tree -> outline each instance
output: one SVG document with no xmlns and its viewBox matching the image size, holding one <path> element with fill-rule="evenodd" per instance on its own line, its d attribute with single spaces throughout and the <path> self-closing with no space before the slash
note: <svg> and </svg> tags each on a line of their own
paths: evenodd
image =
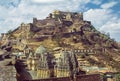
<svg viewBox="0 0 120 81">
<path fill-rule="evenodd" d="M 116 75 L 116 81 L 120 81 L 120 73 Z"/>
<path fill-rule="evenodd" d="M 10 35 L 12 32 L 12 30 L 8 30 L 7 34 Z"/>
<path fill-rule="evenodd" d="M 106 33 L 106 34 L 110 39 L 110 33 L 108 33 L 110 32 Z"/>
</svg>

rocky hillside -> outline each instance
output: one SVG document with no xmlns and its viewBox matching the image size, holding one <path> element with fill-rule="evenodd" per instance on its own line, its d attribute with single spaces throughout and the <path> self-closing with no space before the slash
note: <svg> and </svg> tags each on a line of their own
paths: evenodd
<svg viewBox="0 0 120 81">
<path fill-rule="evenodd" d="M 39 45 L 42 45 L 49 49 L 50 51 L 54 49 L 52 48 L 60 47 L 68 49 L 70 48 L 73 49 L 101 49 L 105 51 L 106 52 L 99 51 L 96 55 L 92 56 L 94 57 L 98 60 L 94 60 L 96 59 L 85 56 L 84 56 L 86 60 L 88 60 L 91 64 L 96 65 L 110 67 L 120 71 L 120 65 L 119 67 L 120 61 L 120 47 L 117 42 L 113 39 L 111 39 L 109 35 L 104 34 L 96 30 L 94 26 L 92 25 L 90 21 L 85 21 L 83 18 L 83 13 L 70 12 L 54 11 L 52 14 L 51 12 L 47 18 L 42 20 L 38 20 L 37 18 L 33 18 L 33 22 L 31 23 L 26 24 L 22 23 L 18 28 L 12 31 L 2 35 L 2 42 L 4 42 L 7 40 L 13 44 L 13 49 L 16 49 L 23 50 L 24 46 L 26 46 L 26 45 L 35 50 Z"/>
</svg>

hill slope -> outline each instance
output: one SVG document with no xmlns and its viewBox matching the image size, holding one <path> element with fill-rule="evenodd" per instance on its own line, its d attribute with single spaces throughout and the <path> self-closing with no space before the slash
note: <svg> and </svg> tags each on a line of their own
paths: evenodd
<svg viewBox="0 0 120 81">
<path fill-rule="evenodd" d="M 4 35 L 2 38 L 2 42 L 5 42 L 6 38 L 9 42 L 12 42 L 14 50 L 15 49 L 24 50 L 24 48 L 26 45 L 30 47 L 35 50 L 39 45 L 42 45 L 49 49 L 50 51 L 54 49 L 52 48 L 60 47 L 68 49 L 98 49 L 102 51 L 96 52 L 98 53 L 92 56 L 98 60 L 96 60 L 93 58 L 85 56 L 85 59 L 89 61 L 91 64 L 100 66 L 104 66 L 112 68 L 117 70 L 120 71 L 120 65 L 119 67 L 120 61 L 120 47 L 117 42 L 113 39 L 111 39 L 109 35 L 104 34 L 96 30 L 93 26 L 90 21 L 87 21 L 83 20 L 83 15 L 82 13 L 70 12 L 54 11 L 56 12 L 50 13 L 50 14 L 46 19 L 40 20 L 33 18 L 33 23 L 30 23 L 26 24 L 22 23 L 18 28 L 8 34 Z M 102 52 L 103 51 L 105 52 Z"/>
</svg>

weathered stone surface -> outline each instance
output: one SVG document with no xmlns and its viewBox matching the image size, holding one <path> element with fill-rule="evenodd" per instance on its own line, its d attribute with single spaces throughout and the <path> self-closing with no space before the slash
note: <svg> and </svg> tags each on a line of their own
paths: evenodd
<svg viewBox="0 0 120 81">
<path fill-rule="evenodd" d="M 0 66 L 0 81 L 17 81 L 16 78 L 16 71 L 14 67 L 15 66 Z"/>
</svg>

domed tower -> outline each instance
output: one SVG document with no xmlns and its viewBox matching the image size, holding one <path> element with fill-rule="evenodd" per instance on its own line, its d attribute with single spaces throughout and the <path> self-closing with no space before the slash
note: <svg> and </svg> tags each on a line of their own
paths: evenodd
<svg viewBox="0 0 120 81">
<path fill-rule="evenodd" d="M 60 53 L 60 57 L 57 59 L 56 64 L 54 67 L 54 71 L 56 72 L 54 72 L 56 77 L 69 77 L 67 76 L 74 78 L 72 77 L 78 73 L 78 62 L 76 57 L 74 53 L 73 55 L 73 52 L 69 51 L 63 51 Z"/>
<path fill-rule="evenodd" d="M 61 55 L 58 59 L 56 63 L 56 65 L 54 69 L 55 71 L 55 76 L 58 77 L 66 77 L 70 76 L 71 71 L 70 70 L 70 64 L 68 56 L 68 53 L 67 52 L 63 52 L 63 51 L 59 54 Z"/>
<path fill-rule="evenodd" d="M 35 54 L 36 57 L 40 57 L 41 56 L 45 54 L 43 53 L 47 53 L 47 51 L 45 47 L 41 45 L 36 49 Z"/>
<path fill-rule="evenodd" d="M 37 59 L 38 58 L 39 58 L 37 66 L 37 78 L 41 79 L 44 78 L 50 78 L 51 76 L 51 70 L 52 66 L 50 54 L 48 53 L 45 47 L 41 46 L 39 47 L 38 47 L 35 53 Z"/>
</svg>

